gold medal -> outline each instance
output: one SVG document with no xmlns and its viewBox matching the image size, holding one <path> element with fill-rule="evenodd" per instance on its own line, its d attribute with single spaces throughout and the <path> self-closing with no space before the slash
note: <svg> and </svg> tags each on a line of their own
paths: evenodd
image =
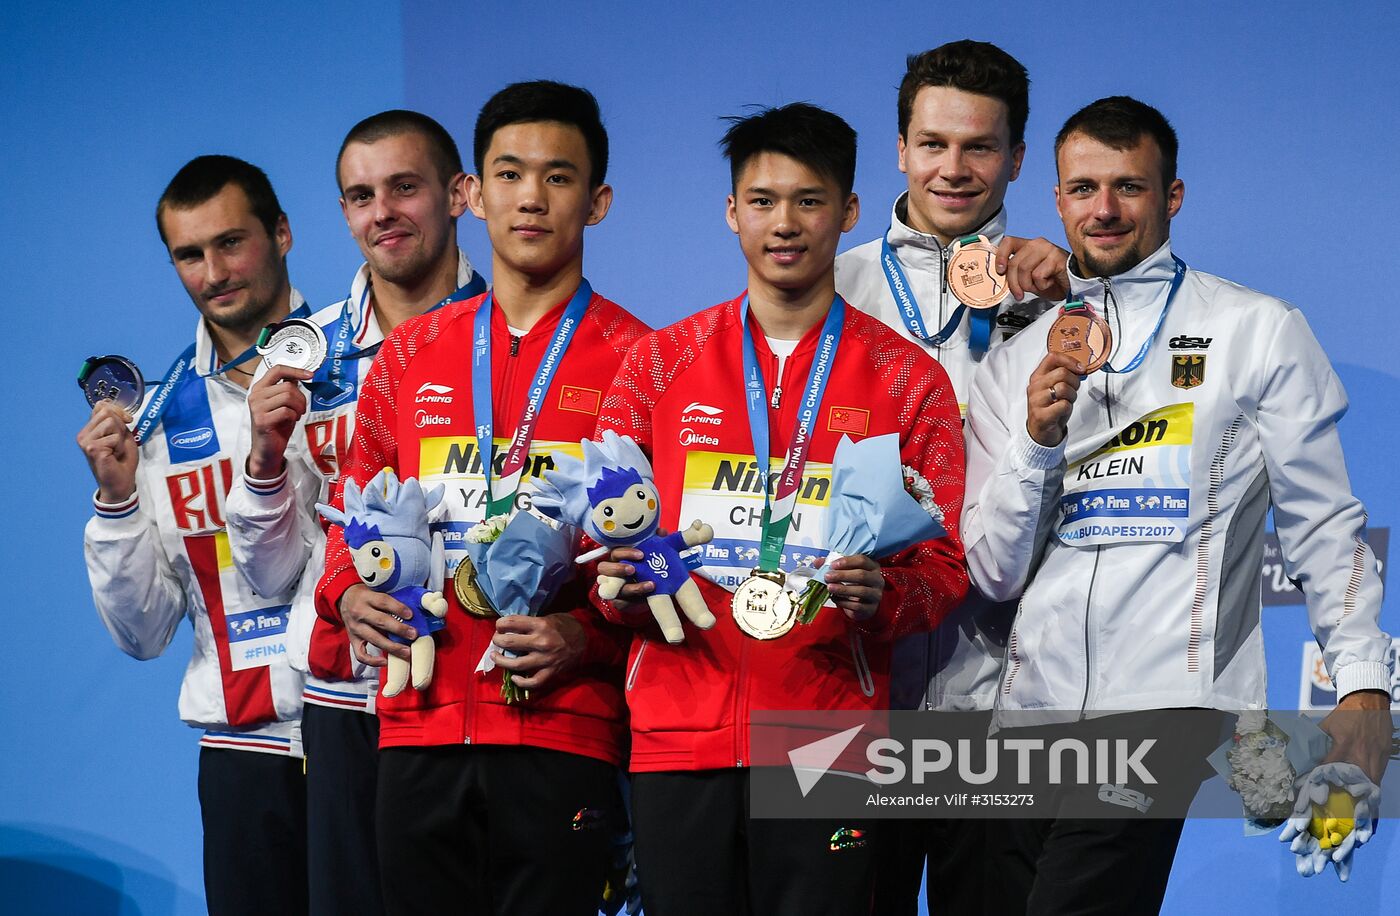
<svg viewBox="0 0 1400 916">
<path fill-rule="evenodd" d="M 948 261 L 946 276 L 948 287 L 959 301 L 974 309 L 995 309 L 1007 297 L 1009 289 L 1005 274 L 998 272 L 996 267 L 997 249 L 985 236 L 977 235 L 958 240 L 954 245 Z"/>
<path fill-rule="evenodd" d="M 1061 313 L 1052 324 L 1048 335 L 1047 348 L 1050 353 L 1062 353 L 1075 357 L 1083 364 L 1085 375 L 1094 372 L 1107 363 L 1112 349 L 1112 336 L 1109 324 L 1085 302 L 1071 301 L 1062 306 Z"/>
<path fill-rule="evenodd" d="M 736 623 L 745 634 L 758 640 L 769 640 L 783 636 L 793 628 L 797 618 L 797 609 L 783 584 L 785 578 L 782 573 L 754 569 L 751 574 L 738 588 L 732 597 L 733 617 Z"/>
<path fill-rule="evenodd" d="M 482 591 L 478 582 L 475 569 L 469 557 L 464 556 L 453 573 L 453 590 L 462 608 L 474 618 L 493 619 L 499 616 Z"/>
</svg>

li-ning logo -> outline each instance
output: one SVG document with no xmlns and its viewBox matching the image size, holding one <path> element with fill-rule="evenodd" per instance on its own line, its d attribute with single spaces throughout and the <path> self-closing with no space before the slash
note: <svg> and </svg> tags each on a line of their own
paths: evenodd
<svg viewBox="0 0 1400 916">
<path fill-rule="evenodd" d="M 455 390 L 450 386 L 440 385 L 429 382 L 425 382 L 416 392 L 415 403 L 437 403 L 448 404 L 453 402 L 452 392 Z"/>
<path fill-rule="evenodd" d="M 176 435 L 170 439 L 170 444 L 176 448 L 189 449 L 197 448 L 206 443 L 213 437 L 214 431 L 208 427 L 202 427 Z"/>
<path fill-rule="evenodd" d="M 696 402 L 692 402 L 682 410 L 681 423 L 718 426 L 723 422 L 722 409 Z"/>
</svg>

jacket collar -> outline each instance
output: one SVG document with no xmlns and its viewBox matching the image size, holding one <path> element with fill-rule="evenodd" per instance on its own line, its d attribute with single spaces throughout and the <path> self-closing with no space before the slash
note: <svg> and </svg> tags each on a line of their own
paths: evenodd
<svg viewBox="0 0 1400 916">
<path fill-rule="evenodd" d="M 1175 264 L 1169 239 L 1154 253 L 1127 271 L 1108 278 L 1117 305 L 1126 311 L 1161 305 L 1161 298 L 1175 275 Z M 1087 300 L 1099 308 L 1105 295 L 1105 281 L 1101 278 L 1084 278 L 1077 272 L 1077 259 L 1070 257 L 1069 272 L 1072 297 Z"/>
<path fill-rule="evenodd" d="M 893 204 L 890 226 L 886 236 L 891 248 L 895 249 L 902 262 L 911 267 L 919 267 L 922 259 L 930 256 L 940 264 L 944 247 L 936 237 L 913 228 L 907 222 L 908 191 L 901 193 Z M 1007 212 L 1003 205 L 992 218 L 969 235 L 984 235 L 995 245 L 999 245 L 1005 235 L 1007 223 Z"/>
<path fill-rule="evenodd" d="M 371 300 L 371 278 L 369 265 L 364 262 L 356 272 L 349 297 L 345 300 L 344 309 L 349 314 L 354 333 L 352 344 L 357 348 L 369 347 L 384 340 L 384 335 L 377 320 L 373 320 L 373 310 Z M 459 247 L 456 283 L 457 288 L 467 284 L 475 272 L 465 253 Z"/>
<path fill-rule="evenodd" d="M 214 374 L 220 365 L 220 360 L 205 320 L 201 317 L 197 323 L 195 346 L 195 368 L 200 377 L 207 377 Z M 305 299 L 294 286 L 290 291 L 289 310 L 294 312 L 305 304 Z"/>
</svg>

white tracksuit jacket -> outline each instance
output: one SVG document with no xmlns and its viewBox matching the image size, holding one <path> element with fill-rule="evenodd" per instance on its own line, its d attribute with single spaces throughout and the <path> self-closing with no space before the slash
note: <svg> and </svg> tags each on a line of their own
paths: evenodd
<svg viewBox="0 0 1400 916">
<path fill-rule="evenodd" d="M 992 603 L 970 590 L 968 598 L 934 631 L 906 637 L 896 645 L 891 668 L 891 704 L 895 709 L 990 709 L 1015 603 Z M 841 254 L 836 261 L 836 289 L 848 302 L 880 320 L 936 358 L 948 374 L 963 413 L 974 373 L 985 357 L 968 347 L 970 321 L 966 314 L 949 339 L 938 347 L 913 335 L 905 325 L 881 263 L 881 239 L 876 239 Z M 887 237 L 893 253 L 899 259 L 930 334 L 938 332 L 960 304 L 945 284 L 948 250 L 935 238 L 907 225 L 907 192 L 895 201 Z M 989 352 L 1031 323 L 1052 303 L 1032 297 L 1020 302 L 1008 302 L 997 311 Z M 1007 227 L 1004 208 L 975 232 L 1000 245 Z"/>
<path fill-rule="evenodd" d="M 83 536 L 86 562 L 96 609 L 120 649 L 138 659 L 155 658 L 167 648 L 182 618 L 188 617 L 194 629 L 194 650 L 180 690 L 179 714 L 188 725 L 206 730 L 200 745 L 299 756 L 303 677 L 288 664 L 291 589 L 260 593 L 233 567 L 225 525 L 227 494 L 241 486 L 242 467 L 251 434 L 245 389 L 214 372 L 219 358 L 202 319 L 197 327 L 194 368 L 171 394 L 171 405 L 140 447 L 136 496 L 119 505 L 97 504 Z M 292 290 L 291 309 L 302 306 L 302 295 Z"/>
<path fill-rule="evenodd" d="M 967 414 L 968 493 L 963 531 L 972 581 L 992 600 L 1020 599 L 996 699 L 1000 709 L 1101 711 L 1191 707 L 1237 710 L 1265 705 L 1266 671 L 1260 619 L 1260 575 L 1266 515 L 1271 505 L 1288 575 L 1304 589 L 1312 627 L 1340 697 L 1356 690 L 1388 688 L 1387 637 L 1377 627 L 1383 594 L 1376 563 L 1364 537 L 1366 512 L 1350 491 L 1336 425 L 1347 408 L 1346 394 L 1300 312 L 1290 304 L 1189 268 L 1143 363 L 1127 374 L 1094 373 L 1083 382 L 1062 445 L 1042 448 L 1026 433 L 1026 382 L 1043 357 L 1054 311 L 989 356 L 975 380 Z M 1112 365 L 1124 369 L 1152 334 L 1175 272 L 1169 243 L 1134 268 L 1107 281 L 1071 276 L 1074 296 L 1084 298 L 1109 321 L 1116 343 Z M 1109 286 L 1117 306 L 1104 305 Z"/>
<path fill-rule="evenodd" d="M 286 473 L 273 481 L 248 481 L 230 491 L 227 512 L 233 562 L 255 586 L 277 592 L 294 590 L 294 629 L 287 642 L 291 666 L 306 674 L 304 702 L 374 714 L 379 673 L 351 658 L 355 681 L 327 680 L 310 673 L 307 654 L 318 619 L 314 607 L 315 589 L 324 570 L 325 533 L 314 507 L 317 501 L 329 502 L 331 488 L 338 478 L 340 462 L 353 439 L 359 388 L 375 357 L 371 355 L 344 362 L 340 378 L 344 394 L 309 398 L 308 408 L 288 446 Z M 350 350 L 366 349 L 382 342 L 384 335 L 373 313 L 368 264 L 360 265 L 347 299 L 319 310 L 312 318 L 330 336 L 340 327 L 350 334 Z M 465 254 L 459 251 L 457 278 L 459 287 L 470 282 L 475 272 Z M 329 365 L 316 375 L 319 379 L 329 370 Z"/>
</svg>

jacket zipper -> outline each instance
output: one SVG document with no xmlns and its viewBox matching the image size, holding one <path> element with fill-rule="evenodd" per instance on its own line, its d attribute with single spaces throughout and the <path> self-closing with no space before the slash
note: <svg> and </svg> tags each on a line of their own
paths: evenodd
<svg viewBox="0 0 1400 916">
<path fill-rule="evenodd" d="M 1104 389 L 1107 420 L 1111 430 L 1113 423 L 1111 381 L 1113 373 L 1103 373 Z M 1115 303 L 1114 309 L 1117 314 L 1116 298 L 1112 296 L 1110 279 L 1100 277 L 1100 282 L 1103 288 L 1104 304 L 1104 322 L 1108 323 L 1108 305 L 1111 300 Z M 1118 315 L 1120 332 L 1122 326 L 1121 315 Z"/>
<path fill-rule="evenodd" d="M 949 289 L 947 281 L 949 254 L 948 247 L 939 243 L 941 265 L 940 274 L 939 312 L 937 327 L 941 330 L 946 322 L 945 314 Z M 936 355 L 940 362 L 945 341 L 940 340 L 936 346 Z"/>
<path fill-rule="evenodd" d="M 1090 612 L 1092 600 L 1092 595 L 1102 550 L 1101 546 L 1096 546 L 1094 566 L 1086 593 L 1084 619 L 1085 679 L 1081 707 L 1080 720 L 1086 719 L 1087 703 L 1090 694 L 1092 675 L 1092 664 L 1090 626 Z"/>
<path fill-rule="evenodd" d="M 492 404 L 493 422 L 494 428 L 494 415 L 497 403 L 511 404 L 517 363 L 514 359 L 508 359 L 505 369 L 500 392 L 493 390 Z M 471 695 L 467 712 L 466 733 L 463 740 L 463 744 L 471 744 L 476 708 L 476 697 Z M 470 648 L 469 657 L 477 656 L 477 622 L 472 620 L 469 641 Z M 511 334 L 511 341 L 508 356 L 513 358 L 519 355 L 521 338 Z M 492 470 L 494 473 L 494 441 L 492 447 Z M 486 456 L 482 456 L 484 476 L 487 469 L 485 464 Z M 489 489 L 486 495 L 489 502 Z M 493 427 L 493 439 L 496 434 Z"/>
</svg>

